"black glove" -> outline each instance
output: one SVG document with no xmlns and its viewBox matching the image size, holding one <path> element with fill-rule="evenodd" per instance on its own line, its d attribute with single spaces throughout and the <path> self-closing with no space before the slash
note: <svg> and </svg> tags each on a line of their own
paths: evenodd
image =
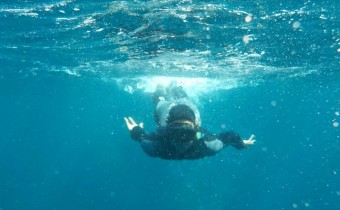
<svg viewBox="0 0 340 210">
<path fill-rule="evenodd" d="M 238 149 L 242 149 L 246 147 L 245 146 L 240 136 L 240 135 L 233 131 L 229 131 L 220 134 L 219 137 L 224 144 L 224 146 L 228 146 L 230 145 Z"/>
<path fill-rule="evenodd" d="M 145 134 L 145 133 L 144 129 L 139 126 L 135 126 L 130 132 L 131 136 L 132 139 L 138 141 L 142 140 L 142 139 Z"/>
</svg>

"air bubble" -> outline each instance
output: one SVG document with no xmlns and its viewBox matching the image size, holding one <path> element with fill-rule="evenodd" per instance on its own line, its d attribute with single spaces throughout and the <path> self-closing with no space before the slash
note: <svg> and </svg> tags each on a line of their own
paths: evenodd
<svg viewBox="0 0 340 210">
<path fill-rule="evenodd" d="M 295 21 L 293 24 L 293 28 L 296 29 L 300 27 L 301 25 L 302 24 L 298 21 Z"/>
<path fill-rule="evenodd" d="M 339 122 L 335 121 L 333 123 L 333 127 L 338 127 L 339 126 Z"/>
<path fill-rule="evenodd" d="M 246 44 L 248 44 L 250 40 L 250 37 L 248 35 L 244 35 L 243 38 L 243 42 Z"/>
<path fill-rule="evenodd" d="M 275 101 L 271 101 L 271 105 L 275 107 L 277 104 L 277 102 Z"/>
<path fill-rule="evenodd" d="M 249 15 L 245 17 L 245 22 L 249 23 L 250 22 L 252 21 L 252 16 Z"/>
</svg>

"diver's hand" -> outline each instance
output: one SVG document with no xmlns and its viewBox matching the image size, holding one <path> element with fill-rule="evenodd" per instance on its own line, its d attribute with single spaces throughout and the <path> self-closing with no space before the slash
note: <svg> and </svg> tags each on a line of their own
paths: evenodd
<svg viewBox="0 0 340 210">
<path fill-rule="evenodd" d="M 124 117 L 124 119 L 129 130 L 131 131 L 134 127 L 139 126 L 142 128 L 143 128 L 143 124 L 142 122 L 138 125 L 134 120 L 133 118 L 129 117 Z"/>
<path fill-rule="evenodd" d="M 254 144 L 256 140 L 254 139 L 255 135 L 252 134 L 248 140 L 243 140 L 243 144 L 244 142 L 245 147 L 248 147 Z"/>
</svg>

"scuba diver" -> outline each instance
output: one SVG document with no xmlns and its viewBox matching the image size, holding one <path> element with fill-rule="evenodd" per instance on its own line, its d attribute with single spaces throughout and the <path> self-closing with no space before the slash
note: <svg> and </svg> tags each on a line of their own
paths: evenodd
<svg viewBox="0 0 340 210">
<path fill-rule="evenodd" d="M 154 115 L 158 127 L 155 132 L 149 133 L 145 132 L 143 128 L 143 123 L 137 124 L 132 117 L 124 117 L 125 122 L 133 140 L 139 142 L 145 153 L 152 157 L 157 157 L 163 159 L 173 160 L 194 159 L 198 159 L 215 155 L 227 146 L 232 146 L 238 149 L 243 149 L 255 144 L 254 135 L 251 135 L 249 139 L 245 140 L 241 139 L 240 135 L 233 131 L 224 132 L 217 135 L 210 133 L 201 127 L 201 121 L 199 112 L 195 104 L 191 102 L 182 87 L 172 83 L 166 88 L 160 85 L 158 85 L 156 90 L 153 95 L 153 100 L 156 105 L 156 109 Z"/>
</svg>

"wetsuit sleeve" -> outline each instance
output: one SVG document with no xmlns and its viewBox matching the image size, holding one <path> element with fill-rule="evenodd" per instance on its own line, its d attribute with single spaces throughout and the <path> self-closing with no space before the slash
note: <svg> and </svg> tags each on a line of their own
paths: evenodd
<svg viewBox="0 0 340 210">
<path fill-rule="evenodd" d="M 219 139 L 221 139 L 224 145 L 224 147 L 231 146 L 235 147 L 237 149 L 241 149 L 245 148 L 245 146 L 242 139 L 241 139 L 240 135 L 233 131 L 229 131 L 227 132 L 226 132 L 219 134 Z"/>
<path fill-rule="evenodd" d="M 140 127 L 140 126 L 136 126 L 130 131 L 131 137 L 132 139 L 138 141 L 140 141 L 144 139 L 147 135 L 143 128 Z"/>
<path fill-rule="evenodd" d="M 208 132 L 203 128 L 199 128 L 199 132 L 202 136 L 203 137 L 198 140 L 199 143 L 198 143 L 200 152 L 198 152 L 196 153 L 201 155 L 199 156 L 211 156 L 216 154 L 222 150 L 224 146 L 223 142 L 219 139 L 217 138 L 219 137 Z"/>
<path fill-rule="evenodd" d="M 144 130 L 144 129 L 139 126 L 135 126 L 130 132 L 131 136 L 131 138 L 140 143 L 141 146 L 145 153 L 152 157 L 158 157 L 160 153 L 161 147 L 160 141 L 160 137 L 157 133 L 153 133 L 147 134 Z"/>
<path fill-rule="evenodd" d="M 153 132 L 149 134 L 144 131 L 144 129 L 139 126 L 135 126 L 130 132 L 131 138 L 136 141 L 140 142 L 144 140 L 156 141 L 159 138 L 157 134 Z"/>
</svg>

